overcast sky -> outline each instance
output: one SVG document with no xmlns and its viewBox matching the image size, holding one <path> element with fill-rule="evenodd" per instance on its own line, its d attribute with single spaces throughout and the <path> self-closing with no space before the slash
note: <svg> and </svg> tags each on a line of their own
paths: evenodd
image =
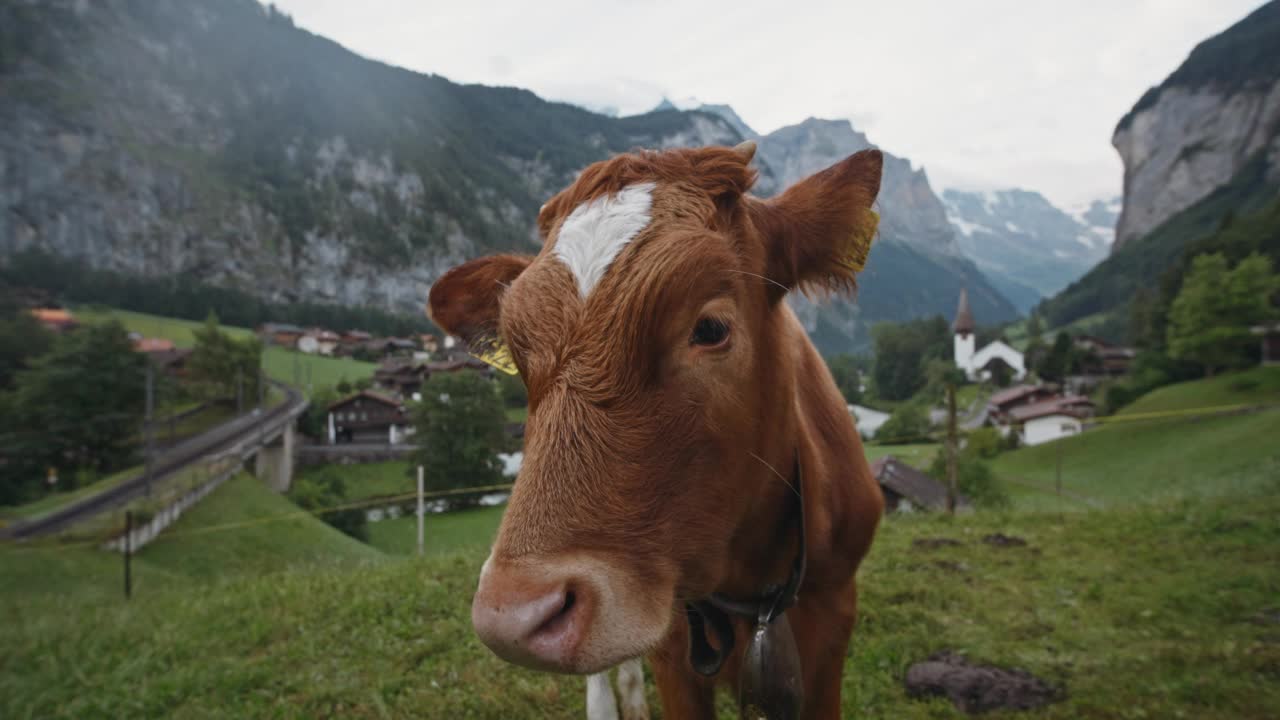
<svg viewBox="0 0 1280 720">
<path fill-rule="evenodd" d="M 458 81 L 526 87 L 543 97 L 632 114 L 651 109 L 663 96 L 731 104 L 755 130 L 765 133 L 809 117 L 848 118 L 877 145 L 925 167 L 935 189 L 1020 187 L 1038 190 L 1062 206 L 1120 193 L 1123 168 L 1109 141 L 1116 122 L 1146 90 L 1172 72 L 1198 42 L 1222 30 L 1262 3 L 1258 0 L 1079 0 L 1073 3 L 1030 0 L 862 0 L 826 3 L 791 0 L 718 2 L 602 0 L 540 0 L 536 2 L 385 0 L 275 0 L 300 26 L 333 39 L 362 55 Z"/>
</svg>

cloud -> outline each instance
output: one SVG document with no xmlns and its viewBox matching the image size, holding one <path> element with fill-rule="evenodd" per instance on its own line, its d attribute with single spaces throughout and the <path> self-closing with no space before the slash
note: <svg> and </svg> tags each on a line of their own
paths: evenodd
<svg viewBox="0 0 1280 720">
<path fill-rule="evenodd" d="M 347 0 L 276 0 L 301 25 L 370 57 L 460 81 L 522 86 L 548 98 L 629 114 L 650 109 L 664 96 L 731 104 L 750 125 L 764 133 L 811 116 L 850 119 L 878 145 L 928 168 L 936 186 L 966 179 L 996 187 L 1018 186 L 1039 190 L 1061 205 L 1117 193 L 1121 183 L 1121 167 L 1108 142 L 1115 124 L 1145 90 L 1172 72 L 1196 43 L 1222 30 L 1260 4 L 1257 0 L 1140 0 L 1136 2 L 1089 0 L 1071 4 L 994 0 L 978 3 L 945 3 L 922 0 L 884 2 L 649 2 L 568 0 L 445 4 L 398 0 L 369 0 L 355 13 Z"/>
</svg>

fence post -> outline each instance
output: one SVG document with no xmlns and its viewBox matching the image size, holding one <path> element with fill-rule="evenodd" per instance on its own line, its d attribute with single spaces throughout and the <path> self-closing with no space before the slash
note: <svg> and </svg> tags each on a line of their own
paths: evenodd
<svg viewBox="0 0 1280 720">
<path fill-rule="evenodd" d="M 124 592 L 126 600 L 131 597 L 131 538 L 133 525 L 132 518 L 132 510 L 126 510 L 125 517 L 124 552 Z"/>
<path fill-rule="evenodd" d="M 424 468 L 420 464 L 417 469 L 417 554 L 420 558 L 424 553 L 424 515 L 425 511 L 424 502 Z"/>
<path fill-rule="evenodd" d="M 956 509 L 958 489 L 957 474 L 957 460 L 958 444 L 957 440 L 955 387 L 954 383 L 948 383 L 946 387 L 947 409 L 946 445 L 947 493 L 946 505 L 948 513 L 954 515 Z"/>
</svg>

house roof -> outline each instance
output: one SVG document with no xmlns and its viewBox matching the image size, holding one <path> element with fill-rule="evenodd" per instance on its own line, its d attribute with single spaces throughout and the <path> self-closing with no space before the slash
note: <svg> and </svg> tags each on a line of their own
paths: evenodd
<svg viewBox="0 0 1280 720">
<path fill-rule="evenodd" d="M 1024 384 L 1011 387 L 993 394 L 989 400 L 989 404 L 994 406 L 1000 408 L 1020 400 L 1038 391 L 1050 391 L 1049 387 L 1042 385 L 1028 385 Z"/>
<path fill-rule="evenodd" d="M 956 316 L 953 324 L 953 328 L 956 333 L 971 333 L 975 330 L 976 326 L 969 304 L 966 288 L 961 288 Z"/>
<path fill-rule="evenodd" d="M 287 323 L 277 323 L 269 322 L 263 324 L 260 329 L 265 333 L 273 333 L 302 334 L 306 331 L 299 326 Z"/>
<path fill-rule="evenodd" d="M 181 362 L 191 355 L 193 351 L 191 348 L 171 348 L 166 350 L 150 351 L 147 352 L 148 356 L 155 365 L 162 369 Z"/>
<path fill-rule="evenodd" d="M 329 405 L 327 409 L 331 411 L 354 401 L 360 398 L 366 398 L 398 409 L 402 407 L 402 403 L 394 398 L 378 392 L 370 390 L 364 390 L 334 402 Z"/>
<path fill-rule="evenodd" d="M 38 321 L 45 324 L 60 325 L 73 324 L 77 322 L 74 316 L 68 310 L 57 308 L 35 308 L 30 310 L 30 314 Z"/>
<path fill-rule="evenodd" d="M 365 341 L 371 339 L 372 335 L 367 332 L 359 330 L 349 330 L 343 334 L 343 338 L 349 341 Z"/>
<path fill-rule="evenodd" d="M 931 510 L 942 510 L 946 508 L 947 492 L 944 484 L 890 455 L 874 461 L 871 465 L 873 475 L 879 484 L 905 498 L 920 507 Z M 962 495 L 957 498 L 957 505 L 967 506 L 971 503 Z"/>
<path fill-rule="evenodd" d="M 1039 402 L 1013 408 L 1009 412 L 1010 418 L 1016 422 L 1023 422 L 1037 418 L 1055 415 L 1065 415 L 1078 418 L 1084 417 L 1093 406 L 1093 402 L 1086 397 L 1078 395 L 1065 396 L 1052 398 Z"/>
<path fill-rule="evenodd" d="M 173 341 L 168 339 L 141 337 L 134 341 L 134 349 L 139 352 L 152 353 L 171 351 L 175 348 Z"/>
<path fill-rule="evenodd" d="M 466 356 L 465 357 L 455 358 L 443 361 L 431 362 L 426 364 L 427 369 L 432 373 L 439 372 L 453 372 L 464 368 L 479 369 L 486 369 L 490 366 L 477 358 Z"/>
</svg>

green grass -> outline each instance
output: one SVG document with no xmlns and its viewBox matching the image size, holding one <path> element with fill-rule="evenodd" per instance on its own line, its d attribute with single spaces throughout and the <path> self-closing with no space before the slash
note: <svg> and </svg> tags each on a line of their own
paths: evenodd
<svg viewBox="0 0 1280 720">
<path fill-rule="evenodd" d="M 1052 493 L 1058 454 L 1062 459 L 1062 487 L 1069 493 L 1090 499 L 1097 508 L 1182 496 L 1213 495 L 1237 490 L 1236 485 L 1252 486 L 1280 474 L 1280 409 L 1265 412 L 1198 419 L 1170 418 L 1109 424 L 1058 441 L 1003 454 L 991 463 L 997 476 L 1012 481 L 1009 488 L 1018 506 L 1030 509 L 1078 509 L 1088 504 L 1072 501 L 1062 505 Z M 1027 484 L 1051 491 L 1028 489 Z"/>
<path fill-rule="evenodd" d="M 336 567 L 380 561 L 385 557 L 375 549 L 348 537 L 306 513 L 250 475 L 241 474 L 229 480 L 133 557 L 134 588 L 139 596 L 175 590 L 189 590 L 194 583 L 248 576 L 262 578 L 266 573 L 319 566 Z M 69 542 L 45 541 L 28 545 L 0 545 L 0 606 L 41 605 L 53 597 L 88 599 L 117 598 L 122 592 L 122 556 L 98 549 L 98 542 Z"/>
<path fill-rule="evenodd" d="M 270 377 L 293 385 L 295 379 L 295 361 L 300 385 L 305 386 L 310 368 L 310 378 L 313 388 L 332 386 L 344 379 L 351 381 L 371 376 L 376 368 L 375 364 L 347 358 L 334 358 L 303 354 L 278 347 L 269 347 L 264 350 L 263 364 Z M 113 318 L 118 320 L 128 329 L 148 336 L 172 340 L 178 347 L 190 347 L 194 345 L 194 331 L 201 327 L 202 323 L 134 312 L 96 307 L 80 307 L 73 311 L 82 322 L 103 322 Z M 236 338 L 250 337 L 253 333 L 248 329 L 222 325 L 224 331 Z"/>
<path fill-rule="evenodd" d="M 1271 718 L 1280 701 L 1280 629 L 1253 621 L 1278 603 L 1280 568 L 1274 561 L 1280 542 L 1280 488 L 1273 478 L 1270 486 L 1228 499 L 1166 503 L 1098 513 L 902 517 L 886 521 L 861 575 L 860 624 L 850 651 L 843 683 L 845 717 L 962 718 L 943 701 L 907 699 L 901 681 L 908 665 L 941 649 L 959 650 L 978 660 L 1025 668 L 1065 688 L 1063 700 L 1042 710 L 999 717 L 1074 718 Z M 260 577 L 239 575 L 200 590 L 143 586 L 131 603 L 77 593 L 58 593 L 11 604 L 0 632 L 0 715 L 7 717 L 163 716 L 417 718 L 583 717 L 583 679 L 529 672 L 501 663 L 478 643 L 470 629 L 469 605 L 484 546 L 430 556 L 352 566 L 307 566 Z M 1029 548 L 995 548 L 979 540 L 992 531 L 1024 537 Z M 203 575 L 203 565 L 189 567 L 177 552 L 156 571 Z M 931 550 L 914 547 L 915 539 L 940 536 L 960 540 L 961 546 Z M 83 565 L 65 569 L 99 574 L 118 593 L 111 566 Z M 228 551 L 221 561 L 239 564 L 238 554 Z M 737 716 L 722 702 L 720 718 Z"/>
<path fill-rule="evenodd" d="M 504 506 L 476 508 L 441 514 L 427 514 L 424 520 L 424 551 L 428 554 L 438 555 L 463 550 L 487 549 L 492 543 L 502 516 Z M 399 518 L 369 524 L 369 544 L 388 554 L 407 555 L 416 553 L 417 523 L 416 516 L 403 516 Z"/>
<path fill-rule="evenodd" d="M 892 455 L 912 466 L 920 469 L 927 468 L 941 447 L 940 443 L 918 443 L 920 444 L 882 445 L 866 444 L 864 448 L 867 459 L 871 462 L 885 456 Z"/>
<path fill-rule="evenodd" d="M 1146 394 L 1133 403 L 1121 409 L 1118 414 L 1127 415 L 1175 411 L 1238 404 L 1259 405 L 1280 403 L 1280 366 L 1258 367 L 1247 370 L 1189 382 L 1180 383 L 1163 387 Z"/>
<path fill-rule="evenodd" d="M 512 407 L 505 408 L 505 418 L 508 423 L 527 422 L 528 410 L 527 406 L 520 406 L 522 407 L 510 408 Z"/>
<path fill-rule="evenodd" d="M 143 470 L 142 465 L 123 470 L 71 491 L 51 493 L 37 500 L 18 506 L 0 507 L 0 520 L 33 520 L 48 514 L 70 503 L 75 502 L 111 488 L 135 476 Z"/>
<path fill-rule="evenodd" d="M 352 502 L 366 499 L 410 494 L 416 492 L 416 478 L 409 473 L 409 464 L 405 461 L 388 461 L 388 462 L 341 465 L 318 465 L 303 467 L 298 473 L 298 477 L 304 478 L 326 473 L 335 473 L 342 477 L 345 484 L 347 500 Z"/>
</svg>

